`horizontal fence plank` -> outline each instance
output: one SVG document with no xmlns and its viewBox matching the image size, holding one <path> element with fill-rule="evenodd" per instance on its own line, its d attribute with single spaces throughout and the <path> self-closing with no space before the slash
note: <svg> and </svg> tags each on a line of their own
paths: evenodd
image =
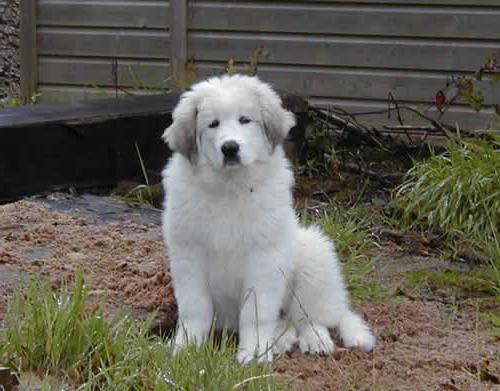
<svg viewBox="0 0 500 391">
<path fill-rule="evenodd" d="M 131 88 L 127 89 L 127 88 L 116 90 L 112 88 L 83 86 L 84 87 L 80 87 L 69 85 L 50 85 L 40 84 L 39 86 L 38 93 L 40 94 L 39 99 L 40 103 L 76 102 L 106 98 L 135 96 L 164 94 L 166 91 L 142 90 L 136 90 Z"/>
<path fill-rule="evenodd" d="M 58 28 L 39 28 L 37 32 L 38 42 L 38 53 L 41 55 L 54 55 L 81 56 L 118 57 L 152 59 L 167 59 L 169 54 L 170 41 L 168 32 L 155 31 L 99 29 L 92 30 L 88 29 Z"/>
<path fill-rule="evenodd" d="M 359 70 L 348 69 L 309 67 L 271 66 L 263 65 L 258 68 L 258 75 L 271 82 L 277 87 L 292 94 L 312 96 L 316 96 L 357 99 L 386 99 L 389 93 L 393 94 L 396 99 L 418 102 L 433 102 L 437 91 L 445 87 L 448 76 L 443 73 L 423 72 L 378 71 L 366 69 Z M 493 83 L 485 81 L 475 84 L 483 92 L 485 99 L 485 104 L 492 104 L 500 102 L 500 83 Z M 221 73 L 223 65 L 201 63 L 196 66 L 198 76 L 203 77 Z"/>
<path fill-rule="evenodd" d="M 37 10 L 38 14 L 37 21 L 38 25 L 45 26 L 70 26 L 93 27 L 115 27 L 144 28 L 165 29 L 169 27 L 170 16 L 169 15 L 170 9 L 168 1 L 159 2 L 157 1 L 140 1 L 123 3 L 123 1 L 96 1 L 74 0 L 70 1 L 52 0 L 47 0 L 43 1 L 39 1 Z"/>
<path fill-rule="evenodd" d="M 500 6 L 497 10 L 474 8 L 427 7 L 379 5 L 326 4 L 259 2 L 244 2 L 196 1 L 191 3 L 188 26 L 192 29 L 218 31 L 222 30 L 322 34 L 372 35 L 387 36 L 480 39 L 500 39 Z"/>
<path fill-rule="evenodd" d="M 493 108 L 485 108 L 477 112 L 466 106 L 455 105 L 450 107 L 440 120 L 453 126 L 456 122 L 464 129 L 493 129 L 500 130 L 500 119 L 495 113 Z M 359 113 L 373 112 L 388 109 L 388 101 L 366 101 L 328 98 L 312 97 L 308 101 L 313 105 L 326 108 L 336 106 L 354 114 Z M 397 116 L 394 112 L 389 119 L 387 114 L 374 114 L 358 116 L 358 120 L 362 123 L 368 123 L 372 125 L 380 127 L 384 125 L 399 125 Z M 424 112 L 427 117 L 438 119 L 441 114 L 434 108 L 426 110 L 427 106 L 401 102 L 405 105 Z M 401 109 L 401 114 L 405 124 L 420 124 L 425 122 L 413 114 Z"/>
<path fill-rule="evenodd" d="M 431 70 L 454 71 L 476 71 L 490 55 L 498 50 L 500 43 L 448 41 L 434 41 L 426 39 L 393 39 L 313 36 L 285 34 L 191 32 L 188 37 L 188 54 L 198 60 L 211 61 L 225 61 L 232 56 L 238 61 L 247 61 L 257 48 L 263 48 L 260 62 L 264 63 L 318 65 Z"/>
<path fill-rule="evenodd" d="M 429 5 L 449 5 L 453 6 L 460 5 L 487 6 L 500 6 L 498 3 L 498 0 L 316 0 L 317 2 L 326 3 L 348 3 L 371 4 L 399 4 L 404 5 L 413 4 L 422 5 L 420 4 Z"/>
<path fill-rule="evenodd" d="M 258 69 L 259 75 L 276 84 L 280 88 L 293 94 L 354 99 L 386 99 L 390 92 L 398 99 L 417 102 L 432 102 L 437 91 L 444 89 L 450 76 L 445 73 L 431 72 L 410 72 L 336 68 L 276 66 L 261 65 Z M 54 59 L 42 58 L 40 75 L 42 84 L 64 84 L 76 86 L 88 86 L 87 90 L 96 89 L 92 86 L 106 87 L 113 86 L 109 60 L 95 61 L 86 60 L 80 63 L 81 59 Z M 119 79 L 123 86 L 131 87 L 135 90 L 145 89 L 139 83 L 134 82 L 132 69 L 136 69 L 139 76 L 143 77 L 144 86 L 153 87 L 169 86 L 164 77 L 168 74 L 168 68 L 161 63 L 143 62 L 136 64 L 119 62 Z M 500 103 L 500 83 L 476 82 L 477 87 L 483 94 L 487 105 Z M 195 71 L 200 79 L 208 76 L 222 73 L 224 68 L 223 63 L 195 63 Z M 97 90 L 85 94 L 101 93 Z M 154 84 L 157 77 L 157 84 Z"/>
<path fill-rule="evenodd" d="M 41 85 L 39 90 L 41 94 L 40 99 L 43 102 L 78 102 L 84 100 L 90 100 L 115 96 L 115 90 L 107 88 L 97 89 L 69 86 L 49 86 Z M 500 130 L 500 125 L 499 120 L 492 109 L 485 108 L 480 112 L 476 112 L 466 107 L 460 106 L 452 106 L 445 115 L 442 120 L 449 124 L 453 124 L 457 123 L 464 129 L 493 129 Z M 317 97 L 311 96 L 309 99 L 310 103 L 322 107 L 327 107 L 333 105 L 340 107 L 353 113 L 386 109 L 388 105 L 387 101 L 380 100 L 366 101 Z M 391 124 L 396 124 L 395 115 L 389 120 L 386 114 L 375 114 L 359 117 L 360 121 L 375 126 L 379 126 Z M 416 117 L 407 114 L 403 114 L 405 120 L 408 124 L 421 123 Z M 401 102 L 414 108 L 421 110 L 427 106 L 422 104 L 408 103 Z M 430 117 L 437 118 L 439 114 L 434 111 L 426 112 Z M 122 91 L 117 92 L 120 97 L 128 95 Z M 137 95 L 142 95 L 137 92 L 132 92 Z"/>
<path fill-rule="evenodd" d="M 342 3 L 371 4 L 391 4 L 398 5 L 402 4 L 429 5 L 438 5 L 461 6 L 491 6 L 500 7 L 498 0 L 314 0 L 322 3 Z"/>
<path fill-rule="evenodd" d="M 41 84 L 61 84 L 95 86 L 115 86 L 115 76 L 113 70 L 113 59 L 95 59 L 72 57 L 67 58 L 55 57 L 39 57 L 39 79 Z M 136 89 L 153 88 L 166 88 L 170 77 L 170 67 L 168 61 L 126 60 L 117 59 L 117 85 L 121 87 L 132 87 Z"/>
</svg>

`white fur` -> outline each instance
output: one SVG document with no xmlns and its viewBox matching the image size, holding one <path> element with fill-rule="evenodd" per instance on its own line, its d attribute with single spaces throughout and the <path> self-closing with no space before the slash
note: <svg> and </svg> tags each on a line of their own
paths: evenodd
<svg viewBox="0 0 500 391">
<path fill-rule="evenodd" d="M 163 173 L 163 183 L 167 194 L 163 222 L 164 239 L 167 245 L 174 288 L 179 310 L 179 322 L 175 343 L 180 350 L 188 343 L 203 343 L 213 323 L 217 329 L 225 327 L 239 331 L 238 361 L 245 363 L 255 358 L 262 361 L 270 361 L 273 355 L 290 349 L 297 343 L 303 352 L 330 354 L 335 348 L 327 328 L 337 327 L 345 344 L 369 351 L 374 347 L 375 339 L 365 322 L 350 310 L 349 301 L 333 244 L 317 227 L 301 228 L 292 205 L 293 176 L 280 144 L 295 122 L 292 114 L 281 107 L 281 99 L 268 85 L 253 77 L 236 75 L 210 79 L 197 84 L 184 94 L 173 113 L 173 123 L 166 131 L 164 137 L 175 153 Z M 238 164 L 226 164 L 220 147 L 227 141 L 237 142 L 240 148 Z M 250 119 L 250 123 L 240 123 L 241 116 Z M 215 120 L 219 121 L 217 126 L 209 127 Z"/>
</svg>

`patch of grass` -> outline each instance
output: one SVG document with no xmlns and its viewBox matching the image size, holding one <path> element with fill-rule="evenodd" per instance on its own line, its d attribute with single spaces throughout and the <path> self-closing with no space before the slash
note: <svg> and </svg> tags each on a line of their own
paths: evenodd
<svg viewBox="0 0 500 391">
<path fill-rule="evenodd" d="M 411 226 L 422 225 L 435 229 L 450 232 L 457 230 L 462 232 L 469 233 L 480 239 L 490 240 L 498 242 L 499 236 L 500 204 L 500 144 L 498 140 L 491 143 L 479 141 L 472 143 L 463 143 L 459 140 L 450 144 L 446 153 L 439 155 L 434 154 L 429 160 L 418 162 L 409 170 L 402 185 L 397 189 L 396 198 L 397 205 L 402 208 L 402 219 Z"/>
<path fill-rule="evenodd" d="M 428 160 L 415 163 L 413 168 L 409 170 L 402 185 L 397 188 L 394 201 L 401 212 L 402 223 L 413 228 L 420 227 L 446 233 L 450 237 L 457 236 L 466 239 L 469 247 L 483 254 L 490 264 L 491 278 L 500 287 L 500 138 L 492 136 L 489 142 L 477 140 L 472 143 L 465 143 L 458 139 L 450 143 L 446 152 L 440 155 L 434 154 Z"/>
<path fill-rule="evenodd" d="M 41 95 L 42 94 L 38 93 L 33 94 L 29 100 L 26 100 L 17 93 L 18 92 L 11 91 L 6 98 L 2 99 L 0 99 L 0 108 L 2 108 L 20 106 L 27 104 L 33 104 L 37 103 Z"/>
<path fill-rule="evenodd" d="M 410 285 L 417 287 L 427 284 L 438 288 L 447 289 L 460 290 L 469 293 L 484 295 L 496 295 L 498 287 L 492 279 L 488 268 L 477 268 L 468 272 L 446 271 L 432 271 L 424 270 L 408 272 L 407 277 Z"/>
<path fill-rule="evenodd" d="M 0 101 L 0 108 L 12 107 L 16 106 L 20 106 L 24 104 L 24 103 L 21 97 L 14 97 L 10 98 L 7 98 Z"/>
<path fill-rule="evenodd" d="M 147 170 L 140 150 L 136 143 L 135 147 L 139 162 L 144 183 L 136 186 L 130 189 L 126 189 L 121 186 L 115 188 L 112 193 L 122 200 L 127 202 L 136 202 L 148 205 L 157 208 L 161 208 L 163 199 L 163 188 L 161 183 L 151 184 Z"/>
<path fill-rule="evenodd" d="M 44 375 L 55 378 L 80 390 L 271 390 L 284 389 L 273 380 L 271 368 L 254 364 L 242 368 L 235 359 L 235 345 L 227 336 L 223 335 L 220 343 L 214 344 L 213 339 L 201 348 L 191 346 L 173 357 L 172 347 L 159 339 L 148 335 L 153 316 L 141 324 L 137 324 L 126 316 L 107 321 L 100 305 L 90 308 L 86 306 L 87 292 L 82 273 L 78 271 L 72 293 L 67 286 L 54 293 L 47 283 L 36 280 L 32 281 L 24 294 L 18 292 L 12 298 L 0 337 L 0 363 L 15 368 L 21 372 L 33 372 L 43 379 Z M 46 381 L 46 389 L 52 389 Z"/>
<path fill-rule="evenodd" d="M 131 188 L 127 188 L 126 186 L 118 186 L 113 189 L 111 193 L 119 199 L 125 202 L 135 202 L 158 208 L 162 208 L 163 192 L 163 188 L 161 183 L 150 185 L 139 184 Z"/>
<path fill-rule="evenodd" d="M 482 312 L 481 315 L 482 320 L 486 322 L 489 326 L 490 327 L 489 334 L 493 335 L 497 337 L 500 337 L 500 311 L 492 312 L 494 311 L 485 311 L 487 312 Z"/>
<path fill-rule="evenodd" d="M 346 263 L 343 268 L 343 271 L 351 297 L 358 299 L 385 300 L 394 296 L 394 292 L 382 286 L 376 282 L 368 280 L 368 275 L 374 270 L 376 261 L 377 263 L 380 259 L 380 255 L 368 260 L 359 260 L 352 262 Z"/>
</svg>

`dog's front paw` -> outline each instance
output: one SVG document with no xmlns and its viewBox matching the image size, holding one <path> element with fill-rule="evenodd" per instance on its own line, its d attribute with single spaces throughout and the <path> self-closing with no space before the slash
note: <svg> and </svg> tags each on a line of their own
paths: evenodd
<svg viewBox="0 0 500 391">
<path fill-rule="evenodd" d="M 287 327 L 289 328 L 284 329 L 276 336 L 273 348 L 273 353 L 280 355 L 290 351 L 295 347 L 295 345 L 298 341 L 295 328 L 291 327 Z"/>
<path fill-rule="evenodd" d="M 299 337 L 299 346 L 300 350 L 304 353 L 319 354 L 328 354 L 333 353 L 335 349 L 335 345 L 333 341 L 327 328 L 323 326 L 319 325 L 311 325 L 306 328 L 300 332 Z"/>
<path fill-rule="evenodd" d="M 349 348 L 351 347 L 358 348 L 365 352 L 372 351 L 376 343 L 376 339 L 374 335 L 368 330 L 364 329 L 365 330 L 360 330 L 356 333 L 349 333 L 343 336 L 344 345 Z"/>
<path fill-rule="evenodd" d="M 273 358 L 273 353 L 271 349 L 266 349 L 265 351 L 261 352 L 257 350 L 253 351 L 239 348 L 237 354 L 237 361 L 242 365 L 247 365 L 254 360 L 259 363 L 268 363 L 272 362 Z"/>
<path fill-rule="evenodd" d="M 188 341 L 186 337 L 179 334 L 177 334 L 173 341 L 173 355 L 175 355 L 183 351 L 188 345 Z"/>
</svg>

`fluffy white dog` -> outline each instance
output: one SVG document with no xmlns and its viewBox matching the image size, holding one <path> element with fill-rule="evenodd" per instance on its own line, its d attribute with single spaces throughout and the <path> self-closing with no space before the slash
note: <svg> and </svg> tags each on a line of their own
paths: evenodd
<svg viewBox="0 0 500 391">
<path fill-rule="evenodd" d="M 334 344 L 327 328 L 336 327 L 345 345 L 369 351 L 374 347 L 375 338 L 361 317 L 351 311 L 348 297 L 333 244 L 317 227 L 301 227 L 293 208 L 292 199 L 293 174 L 285 157 L 281 143 L 295 122 L 294 115 L 283 108 L 280 97 L 266 84 L 254 77 L 236 75 L 215 77 L 197 84 L 183 94 L 173 113 L 173 122 L 163 136 L 175 153 L 163 173 L 163 184 L 167 193 L 163 224 L 164 238 L 167 245 L 174 288 L 179 310 L 179 320 L 175 342 L 177 350 L 189 343 L 203 344 L 211 327 L 239 330 L 238 360 L 243 364 L 253 359 L 272 361 L 273 354 L 288 350 L 297 342 L 303 352 L 326 354 L 334 351 Z"/>
</svg>

